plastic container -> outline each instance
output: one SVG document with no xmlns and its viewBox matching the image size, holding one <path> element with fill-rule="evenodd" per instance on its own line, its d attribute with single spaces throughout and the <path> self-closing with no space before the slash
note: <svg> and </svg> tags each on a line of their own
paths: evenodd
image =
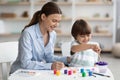
<svg viewBox="0 0 120 80">
<path fill-rule="evenodd" d="M 108 64 L 107 62 L 99 61 L 101 62 L 97 62 L 96 64 L 98 68 L 100 73 L 106 73 Z"/>
</svg>

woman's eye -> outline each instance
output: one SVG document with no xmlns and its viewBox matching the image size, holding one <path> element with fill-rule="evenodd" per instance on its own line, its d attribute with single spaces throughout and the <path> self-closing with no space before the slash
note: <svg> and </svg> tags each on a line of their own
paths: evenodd
<svg viewBox="0 0 120 80">
<path fill-rule="evenodd" d="M 57 20 L 52 20 L 52 22 L 57 22 Z"/>
<path fill-rule="evenodd" d="M 54 22 L 57 23 L 55 22 L 60 23 L 60 21 L 56 20 L 52 20 L 52 22 Z"/>
</svg>

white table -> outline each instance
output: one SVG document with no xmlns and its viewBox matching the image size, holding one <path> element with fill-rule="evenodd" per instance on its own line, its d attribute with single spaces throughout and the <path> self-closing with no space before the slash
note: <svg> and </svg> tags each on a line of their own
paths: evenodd
<svg viewBox="0 0 120 80">
<path fill-rule="evenodd" d="M 75 73 L 71 75 L 64 74 L 64 70 L 66 69 L 63 69 L 60 71 L 61 73 L 59 76 L 55 75 L 53 71 L 54 70 L 25 70 L 22 69 L 18 70 L 14 73 L 10 75 L 12 76 L 9 76 L 8 80 L 114 80 L 114 78 L 110 70 L 108 68 L 107 71 L 105 74 L 105 75 L 109 75 L 110 77 L 109 78 L 104 76 L 97 75 L 93 74 L 97 77 L 91 76 L 82 77 L 80 72 L 78 70 L 77 73 Z M 79 69 L 77 68 L 71 68 L 74 69 Z M 68 68 L 69 70 L 71 69 L 69 68 Z M 85 69 L 87 69 L 86 67 Z M 27 73 L 28 72 L 30 73 Z"/>
</svg>

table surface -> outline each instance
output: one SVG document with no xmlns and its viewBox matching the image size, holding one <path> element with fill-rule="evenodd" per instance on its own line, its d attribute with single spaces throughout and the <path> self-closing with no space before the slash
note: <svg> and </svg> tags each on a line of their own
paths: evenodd
<svg viewBox="0 0 120 80">
<path fill-rule="evenodd" d="M 107 72 L 106 73 L 102 73 L 102 74 L 111 76 L 109 77 L 107 77 L 94 74 L 96 76 L 90 76 L 86 75 L 86 77 L 82 77 L 82 74 L 80 72 L 81 67 L 77 68 L 79 67 L 73 67 L 75 68 L 71 67 L 73 68 L 65 68 L 61 70 L 60 71 L 60 75 L 59 76 L 54 74 L 54 71 L 52 70 L 28 70 L 20 69 L 18 70 L 14 73 L 9 76 L 8 80 L 114 80 L 114 78 L 112 72 L 111 73 L 110 69 L 107 68 Z M 72 73 L 72 75 L 64 74 L 64 70 L 76 70 L 76 73 Z M 94 70 L 93 69 L 97 72 L 98 69 L 96 68 L 87 68 L 89 67 L 83 69 L 87 71 L 88 69 L 92 70 L 90 69 Z"/>
</svg>

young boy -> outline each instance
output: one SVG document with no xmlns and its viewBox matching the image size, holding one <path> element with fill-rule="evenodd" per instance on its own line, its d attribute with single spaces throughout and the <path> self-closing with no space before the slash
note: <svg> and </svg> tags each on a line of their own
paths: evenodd
<svg viewBox="0 0 120 80">
<path fill-rule="evenodd" d="M 91 38 L 91 29 L 87 22 L 85 20 L 81 19 L 80 20 L 76 20 L 72 27 L 71 33 L 73 37 L 75 40 L 72 42 L 71 47 L 71 56 L 72 54 L 71 59 L 71 64 L 70 62 L 69 66 L 76 67 L 85 66 L 89 66 L 93 67 L 94 65 L 98 60 L 98 56 L 101 50 L 99 46 L 97 44 L 93 44 L 89 43 L 89 42 Z"/>
</svg>

